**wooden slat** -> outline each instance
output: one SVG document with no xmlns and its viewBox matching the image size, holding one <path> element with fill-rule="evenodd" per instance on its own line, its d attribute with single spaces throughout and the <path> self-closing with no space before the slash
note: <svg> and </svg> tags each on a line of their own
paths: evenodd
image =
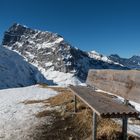
<svg viewBox="0 0 140 140">
<path fill-rule="evenodd" d="M 87 79 L 86 83 L 91 86 L 93 87 L 94 86 L 102 90 L 118 95 L 126 99 L 134 101 L 138 103 L 140 103 L 140 71 L 134 70 L 89 70 Z"/>
<path fill-rule="evenodd" d="M 84 102 L 94 111 L 100 116 L 106 118 L 117 118 L 117 117 L 119 118 L 123 116 L 124 114 L 129 117 L 135 117 L 133 116 L 137 117 L 138 116 L 138 112 L 137 112 L 133 109 L 122 104 L 118 104 L 120 103 L 114 101 L 110 98 L 98 92 L 95 92 L 91 87 L 79 86 L 69 86 L 70 90 Z"/>
</svg>

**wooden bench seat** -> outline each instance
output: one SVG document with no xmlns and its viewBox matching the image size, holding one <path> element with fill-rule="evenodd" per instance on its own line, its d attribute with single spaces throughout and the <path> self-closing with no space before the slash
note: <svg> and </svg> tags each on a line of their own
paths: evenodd
<svg viewBox="0 0 140 140">
<path fill-rule="evenodd" d="M 71 91 L 85 103 L 94 111 L 100 116 L 104 118 L 120 118 L 124 116 L 124 115 L 128 117 L 138 117 L 139 113 L 134 109 L 133 108 L 120 103 L 99 92 L 93 91 L 95 90 L 91 87 L 81 86 L 72 86 L 72 85 L 69 87 Z"/>
</svg>

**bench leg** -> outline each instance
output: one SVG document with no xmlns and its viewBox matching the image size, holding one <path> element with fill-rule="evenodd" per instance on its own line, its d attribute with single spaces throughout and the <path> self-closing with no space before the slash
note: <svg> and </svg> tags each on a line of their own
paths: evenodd
<svg viewBox="0 0 140 140">
<path fill-rule="evenodd" d="M 122 132 L 123 140 L 127 140 L 127 124 L 128 118 L 125 116 L 123 116 L 122 121 Z"/>
<path fill-rule="evenodd" d="M 93 130 L 92 131 L 93 135 L 92 133 L 93 137 L 92 135 L 93 138 L 91 139 L 96 140 L 97 130 L 97 115 L 94 111 L 93 113 Z"/>
<path fill-rule="evenodd" d="M 124 115 L 122 119 L 122 132 L 123 140 L 127 140 L 127 128 L 128 118 Z M 124 105 L 128 106 L 129 102 L 130 101 L 125 99 L 124 101 Z"/>
<path fill-rule="evenodd" d="M 77 110 L 77 102 L 76 95 L 74 95 L 74 111 L 76 114 Z"/>
</svg>

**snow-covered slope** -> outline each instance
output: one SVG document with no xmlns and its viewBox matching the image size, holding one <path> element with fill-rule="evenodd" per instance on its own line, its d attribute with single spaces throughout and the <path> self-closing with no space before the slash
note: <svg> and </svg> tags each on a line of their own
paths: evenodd
<svg viewBox="0 0 140 140">
<path fill-rule="evenodd" d="M 0 89 L 7 88 L 18 87 L 32 85 L 38 83 L 46 82 L 46 81 L 43 75 L 38 71 L 36 67 L 33 66 L 24 60 L 24 58 L 17 54 L 17 53 L 7 49 L 1 46 L 0 47 Z"/>
<path fill-rule="evenodd" d="M 112 61 L 111 60 L 106 57 L 108 56 L 105 56 L 95 51 L 91 51 L 89 52 L 88 53 L 89 57 L 92 58 L 99 60 L 101 60 L 105 62 L 112 63 L 114 62 Z"/>
<path fill-rule="evenodd" d="M 39 127 L 41 125 L 45 125 L 49 123 L 50 123 L 50 117 L 48 116 L 41 118 L 39 118 L 35 117 L 35 114 L 44 110 L 46 110 L 46 106 L 43 105 L 45 104 L 40 103 L 25 105 L 26 104 L 22 103 L 23 101 L 32 100 L 43 100 L 53 96 L 57 94 L 57 92 L 53 91 L 50 89 L 41 88 L 37 86 L 31 86 L 29 87 L 16 88 L 10 89 L 0 90 L 0 140 L 33 140 L 33 136 L 36 137 L 37 127 Z"/>
<path fill-rule="evenodd" d="M 111 57 L 106 56 L 95 51 L 92 51 L 88 52 L 89 57 L 92 58 L 97 59 L 95 60 L 100 60 L 104 62 L 108 62 L 107 63 L 119 65 L 123 67 L 123 65 L 121 63 L 117 62 L 114 61 L 109 58 Z"/>
<path fill-rule="evenodd" d="M 61 80 L 65 84 L 70 83 L 75 84 L 85 80 L 89 69 L 126 69 L 125 67 L 104 61 L 89 57 L 88 53 L 74 47 L 64 40 L 63 37 L 55 33 L 47 32 L 49 31 L 43 32 L 45 31 L 34 30 L 19 24 L 14 24 L 6 31 L 3 40 L 3 45 L 8 48 L 12 50 L 16 51 L 27 59 L 27 61 L 33 64 L 39 68 L 48 80 L 49 79 L 58 84 L 59 84 Z"/>
<path fill-rule="evenodd" d="M 92 51 L 88 52 L 89 57 L 92 58 L 103 61 L 109 63 L 114 63 L 114 62 L 110 60 L 107 56 L 101 54 L 95 51 Z"/>
</svg>

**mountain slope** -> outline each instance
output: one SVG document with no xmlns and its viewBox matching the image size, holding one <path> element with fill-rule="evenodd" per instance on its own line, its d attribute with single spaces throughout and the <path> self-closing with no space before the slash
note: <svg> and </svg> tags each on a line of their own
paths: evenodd
<svg viewBox="0 0 140 140">
<path fill-rule="evenodd" d="M 43 76 L 35 67 L 28 63 L 29 62 L 24 61 L 23 57 L 22 57 L 16 53 L 1 46 L 0 47 L 0 89 L 9 88 L 17 87 L 26 86 L 32 85 L 38 83 L 46 82 L 45 78 Z"/>
<path fill-rule="evenodd" d="M 99 69 L 126 69 L 126 68 L 119 65 L 116 65 L 112 63 L 109 63 L 89 57 L 88 53 L 76 48 L 72 46 L 63 39 L 63 37 L 55 33 L 47 32 L 36 30 L 31 29 L 25 26 L 23 26 L 19 24 L 14 24 L 5 32 L 2 44 L 6 47 L 15 51 L 16 51 L 26 58 L 27 60 L 28 61 L 36 66 L 40 69 L 47 79 L 52 79 L 54 82 L 59 83 L 64 83 L 66 80 L 66 84 L 75 83 L 75 79 L 78 84 L 80 79 L 80 81 L 85 81 L 87 74 L 88 70 L 92 68 Z"/>
<path fill-rule="evenodd" d="M 90 58 L 94 58 L 94 59 L 98 60 L 112 64 L 116 64 L 117 65 L 123 66 L 123 65 L 110 59 L 110 58 L 95 51 L 91 51 L 89 52 L 88 53 L 88 54 Z"/>
<path fill-rule="evenodd" d="M 117 63 L 122 64 L 122 65 L 127 67 L 131 69 L 140 69 L 140 56 L 137 56 L 135 55 L 130 58 L 122 58 L 116 54 L 113 54 L 108 57 L 108 58 L 113 61 Z"/>
</svg>

